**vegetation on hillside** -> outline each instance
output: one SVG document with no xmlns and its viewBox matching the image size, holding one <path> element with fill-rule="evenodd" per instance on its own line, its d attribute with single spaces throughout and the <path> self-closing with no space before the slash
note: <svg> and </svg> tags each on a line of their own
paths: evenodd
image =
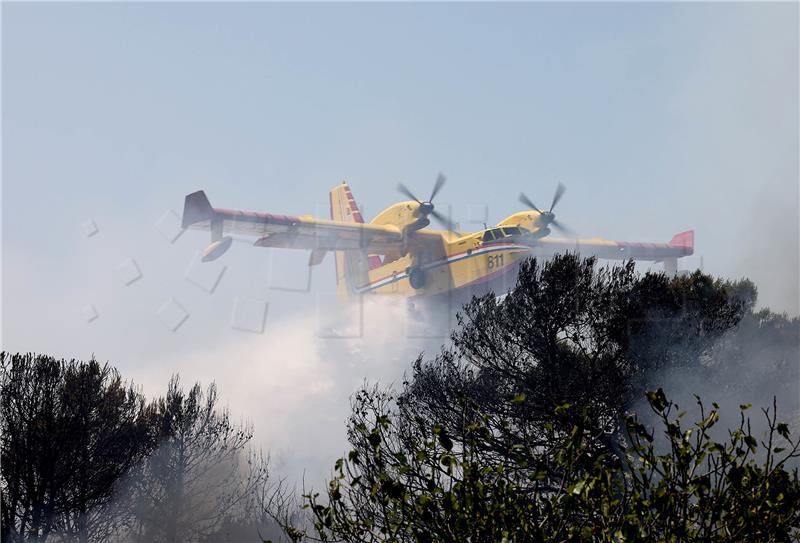
<svg viewBox="0 0 800 543">
<path fill-rule="evenodd" d="M 754 428 L 743 417 L 729 430 L 715 427 L 721 414 L 716 403 L 710 410 L 697 399 L 697 423 L 689 426 L 658 384 L 665 380 L 713 384 L 716 393 L 749 396 L 753 391 L 775 390 L 797 415 L 800 321 L 754 309 L 757 289 L 748 281 L 719 281 L 699 272 L 670 279 L 661 274 L 636 274 L 632 264 L 600 269 L 593 260 L 566 255 L 541 266 L 533 260 L 522 266 L 516 288 L 500 302 L 491 294 L 465 305 L 450 346 L 431 360 L 418 359 L 408 380 L 397 390 L 365 389 L 355 396 L 348 429 L 352 452 L 337 462 L 327 491 L 304 493 L 305 523 L 278 511 L 289 538 L 346 541 L 559 541 L 566 540 L 783 541 L 797 537 L 800 527 L 797 465 L 798 443 L 772 406 Z M 769 343 L 765 353 L 758 348 L 763 337 Z M 768 407 L 773 398 L 760 397 Z"/>
<path fill-rule="evenodd" d="M 800 537 L 799 427 L 800 319 L 756 309 L 756 288 L 748 281 L 723 281 L 698 272 L 680 277 L 636 273 L 632 263 L 600 269 L 594 260 L 565 254 L 543 265 L 533 260 L 522 264 L 516 287 L 501 300 L 490 295 L 474 299 L 461 309 L 451 340 L 436 356 L 410 361 L 408 379 L 395 389 L 368 387 L 354 395 L 346 429 L 352 450 L 337 462 L 323 491 L 294 492 L 269 480 L 266 459 L 251 447 L 253 428 L 235 424 L 220 405 L 214 385 L 183 388 L 175 375 L 163 397 L 149 401 L 111 366 L 31 354 L 0 354 L 1 516 L 3 541 L 257 541 L 270 536 L 297 541 L 797 541 Z M 746 401 L 767 408 L 754 417 Z"/>
<path fill-rule="evenodd" d="M 220 408 L 213 384 L 204 392 L 197 384 L 185 392 L 175 376 L 170 382 L 166 396 L 149 402 L 131 385 L 126 384 L 115 370 L 94 360 L 86 362 L 59 360 L 43 355 L 0 354 L 0 398 L 2 442 L 2 477 L 0 484 L 2 503 L 2 541 L 108 541 L 118 537 L 131 541 L 224 541 L 219 532 L 230 532 L 230 525 L 248 524 L 248 534 L 258 534 L 252 523 L 264 517 L 261 495 L 268 476 L 265 458 L 246 447 L 252 436 L 251 429 L 233 424 L 227 411 Z"/>
</svg>

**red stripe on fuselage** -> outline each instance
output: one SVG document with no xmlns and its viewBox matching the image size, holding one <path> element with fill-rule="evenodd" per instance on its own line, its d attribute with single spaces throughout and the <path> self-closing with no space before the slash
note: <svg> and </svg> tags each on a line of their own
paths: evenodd
<svg viewBox="0 0 800 543">
<path fill-rule="evenodd" d="M 480 256 L 485 248 L 499 249 L 506 248 L 511 249 L 530 250 L 531 248 L 526 246 L 510 244 L 504 244 L 502 245 L 488 245 L 481 248 L 469 251 L 465 251 L 451 255 L 444 259 L 426 264 L 427 266 L 449 264 L 451 260 L 455 260 L 457 258 L 470 253 L 471 252 L 476 252 L 481 251 L 481 253 L 474 256 Z M 394 272 L 388 275 L 370 282 L 363 287 L 366 288 L 401 273 L 406 273 L 403 271 L 398 272 Z"/>
<path fill-rule="evenodd" d="M 298 216 L 282 215 L 269 213 L 242 211 L 220 208 L 214 208 L 214 212 L 226 219 L 235 220 L 244 220 L 254 222 L 262 222 L 276 224 L 291 225 L 300 223 L 303 220 Z"/>
</svg>

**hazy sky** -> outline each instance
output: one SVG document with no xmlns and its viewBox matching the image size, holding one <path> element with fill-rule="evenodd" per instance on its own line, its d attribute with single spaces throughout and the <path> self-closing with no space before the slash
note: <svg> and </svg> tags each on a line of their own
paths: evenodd
<svg viewBox="0 0 800 543">
<path fill-rule="evenodd" d="M 520 190 L 545 206 L 559 181 L 569 187 L 557 215 L 581 235 L 640 241 L 666 241 L 680 230 L 696 229 L 696 254 L 682 264 L 726 277 L 750 277 L 757 283 L 763 305 L 798 313 L 798 4 L 775 4 L 18 4 L 2 3 L 2 310 L 3 348 L 112 361 L 153 395 L 164 391 L 169 374 L 179 370 L 187 381 L 216 379 L 232 410 L 255 420 L 265 444 L 297 451 L 315 440 L 290 434 L 287 420 L 306 421 L 312 432 L 341 436 L 347 395 L 363 378 L 396 377 L 410 360 L 382 361 L 392 339 L 405 337 L 399 318 L 378 318 L 388 309 L 369 309 L 374 338 L 321 339 L 316 329 L 335 320 L 332 258 L 315 270 L 309 293 L 274 288 L 305 289 L 307 254 L 234 246 L 220 263 L 200 268 L 191 263 L 208 238 L 189 231 L 170 244 L 170 210 L 180 213 L 184 194 L 203 188 L 216 206 L 289 213 L 327 214 L 328 188 L 346 178 L 368 219 L 398 198 L 394 188 L 399 180 L 425 195 L 440 170 L 450 179 L 440 198 L 466 230 L 486 205 L 490 224 L 517 210 Z M 265 332 L 259 334 L 264 304 L 268 304 Z M 184 316 L 189 317 L 174 333 L 168 328 Z"/>
</svg>

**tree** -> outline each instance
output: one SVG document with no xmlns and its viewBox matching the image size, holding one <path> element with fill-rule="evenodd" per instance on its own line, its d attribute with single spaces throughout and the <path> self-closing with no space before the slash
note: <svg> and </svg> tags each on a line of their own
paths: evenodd
<svg viewBox="0 0 800 543">
<path fill-rule="evenodd" d="M 57 496 L 66 483 L 64 469 L 59 465 L 60 449 L 54 437 L 59 429 L 59 407 L 56 402 L 61 384 L 62 364 L 53 358 L 1 353 L 2 371 L 0 385 L 0 410 L 2 430 L 2 535 L 3 541 L 44 540 L 56 525 L 60 507 Z"/>
<path fill-rule="evenodd" d="M 129 489 L 135 521 L 131 536 L 136 540 L 151 542 L 174 542 L 213 538 L 226 524 L 244 519 L 252 514 L 255 492 L 267 478 L 267 462 L 261 455 L 245 448 L 253 436 L 250 426 L 238 426 L 233 423 L 227 410 L 218 409 L 216 388 L 213 383 L 204 391 L 198 383 L 187 392 L 182 389 L 178 377 L 174 376 L 169 383 L 167 394 L 156 402 L 158 425 L 158 447 L 143 463 L 131 479 Z"/>
<path fill-rule="evenodd" d="M 525 459 L 514 452 L 530 445 L 519 442 L 504 454 L 488 461 L 480 444 L 492 436 L 485 416 L 464 425 L 461 441 L 455 442 L 440 425 L 404 420 L 388 409 L 388 396 L 377 391 L 363 394 L 357 403 L 370 414 L 352 429 L 360 436 L 348 457 L 338 460 L 323 501 L 317 492 L 303 496 L 311 518 L 309 527 L 286 526 L 286 533 L 294 541 L 305 539 L 354 542 L 393 541 L 684 541 L 688 542 L 789 541 L 800 537 L 800 485 L 797 469 L 789 470 L 786 464 L 800 455 L 800 440 L 791 437 L 788 425 L 777 422 L 777 408 L 764 411 L 769 431 L 760 442 L 751 432 L 743 404 L 740 426 L 731 430 L 727 440 L 715 441 L 710 431 L 720 417 L 716 406 L 708 412 L 698 398 L 700 420 L 686 429 L 677 408 L 660 389 L 647 394 L 647 400 L 663 433 L 661 445 L 655 431 L 642 425 L 633 413 L 625 417 L 625 430 L 631 445 L 622 456 L 606 453 L 596 456 L 586 410 L 563 404 L 554 410 L 552 418 L 574 421 L 571 430 L 555 435 L 551 464 L 562 476 L 557 486 L 537 483 L 548 480 L 545 472 L 533 472 L 523 480 L 515 467 Z M 551 455 L 547 450 L 533 453 Z"/>
<path fill-rule="evenodd" d="M 459 327 L 452 335 L 452 345 L 430 361 L 417 360 L 412 376 L 397 400 L 404 419 L 419 417 L 442 425 L 457 439 L 463 417 L 472 418 L 471 410 L 489 417 L 493 438 L 483 444 L 487 455 L 503 454 L 514 443 L 525 442 L 532 447 L 551 448 L 552 432 L 546 425 L 564 424 L 567 430 L 575 421 L 552 419 L 553 408 L 568 403 L 586 409 L 592 422 L 596 452 L 621 452 L 619 439 L 625 411 L 668 372 L 680 370 L 704 375 L 710 370 L 705 361 L 720 340 L 750 311 L 755 301 L 755 288 L 748 281 L 730 282 L 716 280 L 698 272 L 685 277 L 668 278 L 662 274 L 636 274 L 632 263 L 599 269 L 594 259 L 582 259 L 575 255 L 560 255 L 543 265 L 532 259 L 521 266 L 516 287 L 499 303 L 492 294 L 471 300 L 458 317 Z M 511 405 L 508 400 L 518 396 L 525 400 Z"/>
<path fill-rule="evenodd" d="M 715 347 L 709 361 L 711 367 L 708 376 L 715 389 L 726 392 L 732 396 L 754 398 L 775 395 L 786 405 L 790 405 L 793 410 L 800 411 L 800 396 L 798 389 L 800 380 L 800 317 L 791 318 L 784 314 L 777 314 L 765 309 L 746 313 L 736 328 L 727 333 Z"/>
<path fill-rule="evenodd" d="M 348 457 L 339 461 L 324 502 L 315 493 L 305 495 L 317 538 L 351 541 L 390 540 L 453 540 L 579 538 L 588 525 L 590 539 L 600 540 L 620 530 L 646 540 L 646 529 L 670 538 L 682 533 L 671 528 L 699 497 L 699 487 L 683 488 L 679 507 L 657 513 L 647 509 L 662 497 L 698 474 L 726 483 L 713 487 L 718 494 L 709 511 L 745 502 L 724 502 L 745 488 L 759 499 L 778 499 L 762 487 L 736 486 L 732 477 L 744 470 L 762 483 L 782 488 L 783 498 L 796 495 L 797 478 L 784 469 L 786 459 L 796 458 L 796 443 L 775 473 L 770 450 L 766 464 L 751 464 L 744 452 L 751 449 L 752 434 L 743 426 L 725 447 L 706 432 L 713 426 L 702 416 L 701 442 L 690 446 L 685 435 L 665 418 L 663 393 L 649 398 L 659 424 L 667 429 L 669 457 L 642 448 L 641 439 L 654 441 L 653 434 L 631 416 L 646 392 L 672 374 L 692 375 L 708 382 L 732 380 L 725 371 L 747 362 L 748 346 L 734 335 L 743 321 L 756 336 L 753 321 L 756 290 L 749 281 L 722 281 L 698 272 L 682 277 L 635 273 L 632 263 L 598 269 L 594 260 L 564 254 L 541 266 L 535 260 L 522 264 L 516 288 L 501 301 L 491 295 L 471 300 L 463 309 L 449 347 L 431 360 L 417 359 L 413 374 L 396 394 L 373 389 L 357 393 L 347 431 L 353 449 Z M 798 320 L 765 318 L 764 314 L 756 320 L 781 339 L 783 367 L 787 365 Z M 635 531 L 630 516 L 633 504 L 652 515 L 645 531 Z M 692 509 L 711 531 L 732 526 L 732 520 L 702 519 L 702 510 Z M 782 509 L 780 524 L 785 535 L 797 527 L 797 517 Z M 571 504 L 584 488 L 604 489 L 589 502 Z M 783 435 L 788 428 L 768 418 L 770 436 Z M 290 537 L 304 536 L 281 514 Z M 621 502 L 604 503 L 600 496 L 626 496 Z M 736 362 L 725 363 L 724 353 L 740 355 Z M 705 471 L 697 466 L 712 460 Z"/>
<path fill-rule="evenodd" d="M 2 431 L 2 540 L 43 541 L 53 532 L 78 541 L 101 540 L 108 532 L 110 519 L 93 516 L 92 512 L 111 503 L 119 482 L 136 463 L 151 450 L 153 442 L 150 432 L 151 413 L 145 406 L 143 396 L 131 386 L 126 385 L 116 371 L 108 365 L 101 365 L 93 359 L 88 362 L 58 360 L 45 355 L 1 353 L 0 358 L 0 408 Z"/>
</svg>

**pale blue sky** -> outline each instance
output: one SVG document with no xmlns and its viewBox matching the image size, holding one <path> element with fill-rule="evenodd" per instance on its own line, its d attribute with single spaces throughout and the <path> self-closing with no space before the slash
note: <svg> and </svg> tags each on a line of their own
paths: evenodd
<svg viewBox="0 0 800 543">
<path fill-rule="evenodd" d="M 545 206 L 559 180 L 568 186 L 558 217 L 582 235 L 639 241 L 667 241 L 675 232 L 695 228 L 697 256 L 684 261 L 725 277 L 751 276 L 758 284 L 764 303 L 782 311 L 798 312 L 798 4 L 190 4 L 2 4 L 3 268 L 3 345 L 7 349 L 109 359 L 157 393 L 171 371 L 180 370 L 189 378 L 218 378 L 227 397 L 259 397 L 220 377 L 207 353 L 270 351 L 270 329 L 327 307 L 333 280 L 331 260 L 318 269 L 310 295 L 276 291 L 270 285 L 302 286 L 306 255 L 253 249 L 238 243 L 225 257 L 228 268 L 212 296 L 184 280 L 188 264 L 207 239 L 191 231 L 169 245 L 153 225 L 168 210 L 180 211 L 184 194 L 204 188 L 216 206 L 290 213 L 327 213 L 327 190 L 342 179 L 348 180 L 368 219 L 397 198 L 394 187 L 401 180 L 424 195 L 441 169 L 450 179 L 440 198 L 464 226 L 474 205 L 487 205 L 492 223 L 517 210 L 520 190 Z M 229 328 L 236 296 L 268 301 L 267 334 L 254 335 Z M 154 314 L 172 296 L 191 314 L 179 331 L 170 333 Z M 360 378 L 381 373 L 358 366 L 344 382 L 334 377 L 310 389 L 338 398 Z M 315 381 L 327 347 L 318 348 L 292 383 Z M 264 362 L 271 376 L 291 374 L 293 348 L 288 344 L 277 361 Z M 129 257 L 137 262 L 143 277 L 126 288 L 115 269 Z M 94 304 L 100 317 L 88 324 L 80 309 Z M 87 239 L 80 226 L 91 218 L 100 232 Z"/>
</svg>

